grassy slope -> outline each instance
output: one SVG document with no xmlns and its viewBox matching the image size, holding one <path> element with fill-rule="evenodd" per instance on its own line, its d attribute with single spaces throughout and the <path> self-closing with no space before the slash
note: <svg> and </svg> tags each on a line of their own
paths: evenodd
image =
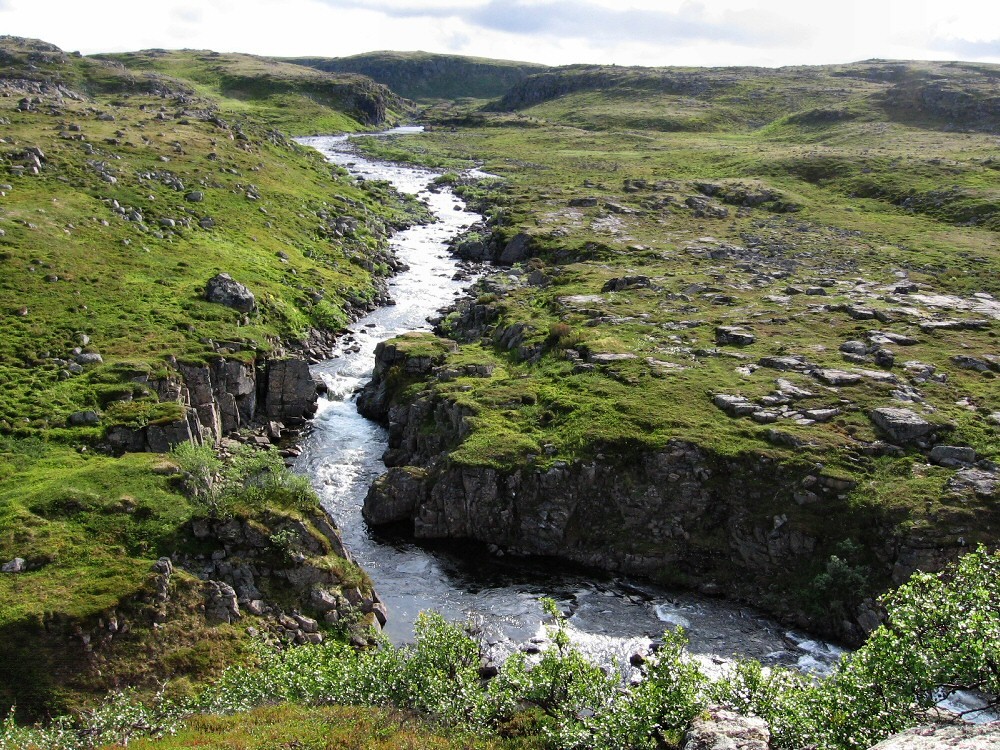
<svg viewBox="0 0 1000 750">
<path fill-rule="evenodd" d="M 130 382 L 135 372 L 164 372 L 169 354 L 191 361 L 215 355 L 213 342 L 233 342 L 234 357 L 251 358 L 306 335 L 311 328 L 345 325 L 344 303 L 373 297 L 378 263 L 389 227 L 421 214 L 414 205 L 400 203 L 378 184 L 360 185 L 340 174 L 317 155 L 270 129 L 285 116 L 260 100 L 249 106 L 214 96 L 212 84 L 127 69 L 118 63 L 68 56 L 44 44 L 3 38 L 1 88 L 12 95 L 1 98 L 0 185 L 0 281 L 0 563 L 22 556 L 33 569 L 20 575 L 0 574 L 0 659 L 5 665 L 0 683 L 0 708 L 14 702 L 31 714 L 64 708 L 113 684 L 145 683 L 169 673 L 197 679 L 240 655 L 241 630 L 224 626 L 207 632 L 197 613 L 201 593 L 191 576 L 176 575 L 175 612 L 168 629 L 152 632 L 141 600 L 147 595 L 152 561 L 186 548 L 184 529 L 191 516 L 206 512 L 183 497 L 160 456 L 103 457 L 87 449 L 111 421 L 162 417 L 178 410 Z M 259 310 L 248 317 L 201 299 L 206 280 L 221 270 L 249 286 L 256 296 Z M 85 651 L 74 628 L 94 628 L 116 607 L 134 626 L 113 650 Z M 301 109 L 295 117 L 303 130 L 362 125 L 325 104 L 313 122 Z M 77 347 L 101 354 L 104 361 L 75 374 L 67 365 Z M 97 427 L 68 427 L 68 415 L 90 408 L 102 415 Z M 19 173 L 28 147 L 45 154 L 38 174 Z M 141 211 L 144 222 L 127 221 L 113 210 L 112 200 Z M 355 220 L 357 229 L 338 238 L 327 223 L 341 219 Z M 29 112 L 17 109 L 21 96 L 38 99 Z M 190 190 L 204 194 L 200 202 L 185 199 Z M 209 229 L 199 225 L 204 216 L 215 220 Z M 166 218 L 188 225 L 161 226 Z"/>
<path fill-rule="evenodd" d="M 417 748 L 482 750 L 535 746 L 524 743 L 488 741 L 461 735 L 451 736 L 429 727 L 416 717 L 393 711 L 344 707 L 309 708 L 290 705 L 283 705 L 230 716 L 198 716 L 175 736 L 162 739 L 133 741 L 129 746 L 143 750 L 150 748 L 161 750 L 197 747 L 207 750 L 262 750 L 279 747 L 307 748 L 314 750 Z"/>
<path fill-rule="evenodd" d="M 117 61 L 134 71 L 149 71 L 181 79 L 191 84 L 198 93 L 213 98 L 223 110 L 250 115 L 293 135 L 312 133 L 349 132 L 395 123 L 407 113 L 407 106 L 397 95 L 371 79 L 353 72 L 325 71 L 246 54 L 188 50 L 178 51 L 146 50 L 141 52 L 100 55 L 101 59 Z"/>
<path fill-rule="evenodd" d="M 904 275 L 925 293 L 955 295 L 970 301 L 973 293 L 1000 295 L 1000 182 L 995 166 L 996 136 L 977 131 L 983 123 L 957 110 L 949 126 L 947 108 L 902 107 L 881 64 L 822 69 L 638 72 L 629 86 L 600 89 L 608 79 L 622 85 L 622 69 L 604 69 L 593 83 L 510 114 L 491 115 L 485 126 L 373 144 L 396 155 L 411 147 L 419 161 L 462 166 L 474 162 L 505 179 L 502 187 L 469 189 L 468 196 L 491 207 L 503 238 L 522 230 L 532 235 L 545 285 L 512 284 L 505 293 L 480 299 L 498 318 L 498 327 L 525 324 L 522 351 L 542 353 L 536 362 L 495 345 L 466 344 L 451 362 L 489 361 L 497 366 L 492 378 L 462 378 L 429 386 L 474 410 L 473 431 L 451 455 L 459 463 L 504 467 L 660 448 L 673 438 L 692 440 L 720 456 L 775 456 L 790 465 L 820 465 L 825 474 L 859 483 L 842 501 L 827 497 L 819 506 L 763 508 L 761 514 L 786 514 L 832 543 L 884 524 L 954 545 L 960 537 L 996 542 L 1000 528 L 995 499 L 943 492 L 954 470 L 928 466 L 924 456 L 911 449 L 899 458 L 871 458 L 868 447 L 878 437 L 867 413 L 878 406 L 906 407 L 953 428 L 940 441 L 974 447 L 981 458 L 998 459 L 997 427 L 987 417 L 1000 408 L 994 373 L 958 368 L 950 357 L 996 353 L 996 322 L 979 331 L 921 332 L 921 319 L 983 317 L 972 311 L 938 309 L 890 290 Z M 801 407 L 841 409 L 829 423 L 801 425 L 785 418 L 771 425 L 730 418 L 710 402 L 716 392 L 758 399 L 774 391 L 779 376 L 815 393 Z M 804 374 L 737 369 L 768 355 L 797 354 L 826 368 L 880 370 L 897 378 L 896 385 L 867 379 L 835 390 Z M 916 346 L 888 345 L 897 358 L 893 368 L 847 362 L 837 349 L 875 329 L 914 335 Z M 779 200 L 748 208 L 711 199 L 729 212 L 725 218 L 697 218 L 684 202 L 691 196 L 702 198 L 705 181 L 732 195 L 738 186 L 780 193 Z M 584 353 L 631 353 L 637 358 L 578 373 L 566 349 Z M 752 330 L 757 340 L 748 347 L 716 347 L 715 326 L 738 325 Z M 984 72 L 965 68 L 956 86 L 988 96 L 995 66 Z M 637 273 L 650 277 L 655 287 L 601 293 L 607 280 Z M 910 359 L 933 365 L 947 381 L 918 383 L 901 366 Z M 821 307 L 840 303 L 875 308 L 885 320 L 861 320 Z M 936 80 L 922 63 L 893 74 L 907 81 Z M 786 294 L 787 286 L 815 287 L 831 278 L 825 297 Z M 900 403 L 891 393 L 902 385 L 916 388 L 924 404 Z M 792 449 L 768 438 L 775 429 L 802 442 Z M 597 207 L 569 207 L 573 198 L 597 198 Z M 656 90 L 664 75 L 672 81 L 666 93 Z M 565 301 L 570 295 L 595 295 L 590 301 Z M 745 249 L 727 255 L 725 244 Z"/>
<path fill-rule="evenodd" d="M 384 84 L 400 95 L 417 100 L 440 99 L 490 99 L 500 96 L 528 75 L 544 70 L 546 66 L 539 64 L 473 57 L 415 52 L 381 51 L 340 58 L 289 58 L 287 62 L 308 66 L 325 71 L 344 73 L 360 73 Z"/>
</svg>

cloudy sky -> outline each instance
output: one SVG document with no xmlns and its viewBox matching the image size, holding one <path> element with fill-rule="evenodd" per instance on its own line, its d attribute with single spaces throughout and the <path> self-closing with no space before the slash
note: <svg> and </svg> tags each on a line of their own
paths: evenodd
<svg viewBox="0 0 1000 750">
<path fill-rule="evenodd" d="M 157 0 L 0 0 L 0 32 L 45 39 L 67 50 L 88 53 L 152 48 L 199 48 L 282 56 L 341 56 L 381 49 L 432 51 L 560 64 L 582 62 L 651 65 L 783 65 L 846 62 L 870 58 L 974 60 L 1000 63 L 1000 2 L 989 0 L 561 0 Z"/>
</svg>

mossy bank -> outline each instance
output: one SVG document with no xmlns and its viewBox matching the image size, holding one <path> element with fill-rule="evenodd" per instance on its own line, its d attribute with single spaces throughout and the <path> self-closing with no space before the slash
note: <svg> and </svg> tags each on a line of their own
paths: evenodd
<svg viewBox="0 0 1000 750">
<path fill-rule="evenodd" d="M 153 52 L 96 59 L 66 53 L 42 41 L 0 38 L 0 384 L 0 634 L 0 710 L 36 717 L 78 707 L 116 685 L 152 686 L 169 674 L 180 691 L 244 657 L 248 631 L 294 640 L 352 636 L 352 625 L 375 621 L 378 608 L 368 580 L 350 561 L 312 494 L 286 476 L 277 448 L 263 452 L 266 471 L 238 472 L 249 461 L 238 441 L 289 443 L 311 414 L 318 394 L 307 361 L 322 356 L 348 322 L 387 300 L 386 279 L 399 267 L 386 241 L 395 229 L 429 218 L 422 204 L 401 198 L 385 184 L 353 180 L 287 135 L 328 129 L 355 130 L 390 123 L 406 109 L 400 98 L 367 78 L 333 75 L 247 56 Z M 228 467 L 196 456 L 161 455 L 192 443 L 220 449 Z M 212 491 L 235 499 L 221 507 Z"/>
<path fill-rule="evenodd" d="M 997 544 L 997 327 L 998 194 L 991 66 L 873 61 L 854 65 L 785 69 L 632 69 L 573 66 L 532 74 L 489 108 L 435 107 L 427 115 L 450 125 L 427 134 L 366 144 L 374 152 L 455 168 L 475 163 L 496 179 L 447 179 L 489 218 L 454 247 L 461 257 L 491 260 L 510 267 L 484 281 L 437 324 L 450 344 L 398 339 L 382 348 L 379 376 L 361 405 L 391 426 L 390 471 L 370 493 L 367 513 L 372 520 L 410 520 L 419 536 L 470 536 L 511 551 L 552 554 L 749 599 L 806 624 L 857 642 L 878 620 L 870 598 L 920 569 L 933 570 L 977 542 Z M 483 126 L 453 128 L 463 112 Z"/>
</svg>

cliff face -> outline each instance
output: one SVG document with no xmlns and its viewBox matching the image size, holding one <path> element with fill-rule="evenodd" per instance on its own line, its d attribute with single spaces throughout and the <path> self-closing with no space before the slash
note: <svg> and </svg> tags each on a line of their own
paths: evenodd
<svg viewBox="0 0 1000 750">
<path fill-rule="evenodd" d="M 407 359 L 392 343 L 379 348 L 376 376 L 358 401 L 362 412 L 390 427 L 390 447 L 385 456 L 389 470 L 372 485 L 362 512 L 371 524 L 410 522 L 417 538 L 462 538 L 485 542 L 496 553 L 543 555 L 746 599 L 798 624 L 856 644 L 879 623 L 877 605 L 863 593 L 842 591 L 837 580 L 827 590 L 817 585 L 835 550 L 830 543 L 835 528 L 863 540 L 871 555 L 866 560 L 873 592 L 904 581 L 917 568 L 933 571 L 961 552 L 960 540 L 938 535 L 900 535 L 889 521 L 850 507 L 846 496 L 855 483 L 823 472 L 821 464 L 791 465 L 763 454 L 720 456 L 687 441 L 672 441 L 663 450 L 611 457 L 600 454 L 589 460 L 557 461 L 546 467 L 530 465 L 508 470 L 455 464 L 448 455 L 471 430 L 471 410 L 428 391 L 413 398 L 402 398 L 403 386 L 443 370 L 428 357 Z M 825 595 L 837 600 L 817 604 Z"/>
<path fill-rule="evenodd" d="M 109 427 L 106 438 L 113 450 L 165 452 L 183 442 L 208 442 L 213 444 L 229 433 L 265 421 L 279 422 L 284 426 L 300 426 L 315 413 L 320 384 L 312 378 L 307 361 L 296 358 L 264 360 L 257 364 L 219 358 L 208 364 L 192 365 L 175 362 L 176 369 L 170 374 L 155 379 L 143 373 L 136 375 L 133 381 L 157 394 L 160 401 L 182 405 L 181 418 L 165 423 L 152 423 L 138 427 L 120 425 Z"/>
</svg>

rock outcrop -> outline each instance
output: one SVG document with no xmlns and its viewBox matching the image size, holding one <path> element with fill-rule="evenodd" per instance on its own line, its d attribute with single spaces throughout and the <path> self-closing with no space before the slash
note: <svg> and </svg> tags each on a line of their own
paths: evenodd
<svg viewBox="0 0 1000 750">
<path fill-rule="evenodd" d="M 711 707 L 692 721 L 685 735 L 681 750 L 770 750 L 770 732 L 767 722 L 757 717 L 746 717 L 721 707 Z"/>
<path fill-rule="evenodd" d="M 978 725 L 961 723 L 956 724 L 921 726 L 910 729 L 886 739 L 874 746 L 870 750 L 994 750 L 1000 746 L 1000 723 L 994 723 Z"/>
<path fill-rule="evenodd" d="M 131 380 L 156 394 L 161 403 L 176 403 L 182 405 L 181 416 L 168 422 L 156 422 L 141 426 L 110 425 L 105 437 L 113 450 L 135 452 L 143 451 L 164 452 L 183 442 L 214 443 L 226 435 L 259 422 L 279 422 L 284 425 L 300 425 L 315 413 L 320 386 L 313 377 L 305 360 L 297 358 L 266 360 L 259 363 L 221 356 L 206 364 L 192 364 L 173 361 L 174 369 L 167 375 L 155 378 L 144 372 L 137 372 Z"/>
<path fill-rule="evenodd" d="M 244 313 L 251 313 L 255 308 L 255 298 L 251 291 L 244 285 L 236 281 L 228 273 L 220 273 L 210 279 L 206 285 L 205 297 L 207 301 L 233 308 Z"/>
</svg>

